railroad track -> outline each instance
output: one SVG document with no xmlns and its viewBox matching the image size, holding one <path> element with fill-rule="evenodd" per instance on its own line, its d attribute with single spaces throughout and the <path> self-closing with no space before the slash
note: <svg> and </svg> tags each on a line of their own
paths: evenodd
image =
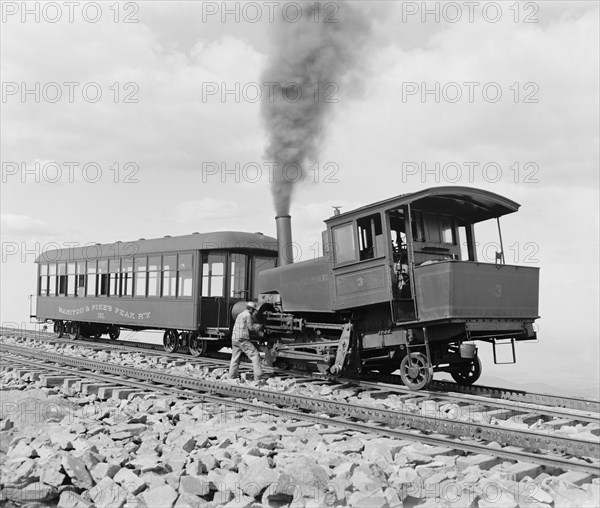
<svg viewBox="0 0 600 508">
<path fill-rule="evenodd" d="M 369 373 L 361 379 L 351 378 L 334 378 L 316 373 L 311 373 L 311 377 L 334 380 L 339 383 L 354 383 L 367 389 L 378 389 L 392 393 L 411 394 L 418 399 L 434 399 L 450 403 L 475 402 L 480 398 L 494 399 L 496 409 L 514 409 L 524 411 L 535 411 L 538 406 L 546 406 L 545 413 L 571 420 L 571 413 L 563 412 L 560 408 L 600 415 L 600 401 L 565 396 L 561 396 L 479 385 L 464 386 L 448 381 L 433 381 L 428 389 L 416 392 L 404 387 L 399 375 L 381 375 Z M 83 345 L 91 348 L 119 350 L 149 354 L 153 354 L 162 359 L 173 360 L 179 359 L 195 365 L 228 367 L 229 353 L 217 353 L 204 357 L 193 357 L 188 354 L 178 353 L 167 354 L 160 345 L 138 342 L 133 347 L 130 340 L 80 339 L 76 341 L 57 338 L 54 334 L 27 330 L 16 331 L 0 328 L 2 335 L 9 334 L 13 336 L 40 340 L 60 344 Z M 304 378 L 307 373 L 294 371 L 285 372 L 267 368 L 268 372 L 276 371 L 280 375 Z M 522 403 L 516 407 L 512 402 Z"/>
<path fill-rule="evenodd" d="M 75 356 L 67 356 L 38 349 L 0 343 L 0 349 L 3 353 L 3 369 L 23 369 L 44 383 L 52 385 L 61 384 L 68 380 L 72 383 L 79 379 L 80 389 L 95 391 L 101 398 L 114 391 L 116 386 L 129 387 L 130 392 L 162 392 L 195 399 L 204 402 L 228 405 L 236 408 L 308 420 L 330 426 L 334 426 L 445 447 L 471 453 L 498 457 L 509 460 L 534 464 L 561 471 L 576 471 L 596 476 L 600 474 L 600 444 L 597 439 L 583 439 L 522 429 L 517 429 L 434 416 L 347 402 L 273 390 L 268 386 L 262 389 L 237 384 L 184 376 L 148 369 L 143 369 L 97 361 Z"/>
</svg>

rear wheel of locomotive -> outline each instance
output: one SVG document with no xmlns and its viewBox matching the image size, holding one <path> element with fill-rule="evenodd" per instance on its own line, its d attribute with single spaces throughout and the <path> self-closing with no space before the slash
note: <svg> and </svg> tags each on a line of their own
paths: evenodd
<svg viewBox="0 0 600 508">
<path fill-rule="evenodd" d="M 190 352 L 192 356 L 196 357 L 205 356 L 208 352 L 208 341 L 202 338 L 198 332 L 192 332 L 188 338 L 188 347 Z"/>
<path fill-rule="evenodd" d="M 456 365 L 454 370 L 450 373 L 453 379 L 459 384 L 465 386 L 473 385 L 479 378 L 482 371 L 482 365 L 478 356 L 476 356 L 469 361 L 462 363 L 462 362 Z"/>
<path fill-rule="evenodd" d="M 400 374 L 404 385 L 412 390 L 419 390 L 428 386 L 433 378 L 433 368 L 428 361 L 426 356 L 421 353 L 410 353 L 403 358 L 400 367 Z"/>
<path fill-rule="evenodd" d="M 163 346 L 166 352 L 170 353 L 174 353 L 177 349 L 178 343 L 178 334 L 176 330 L 172 329 L 166 329 L 163 335 Z"/>
<path fill-rule="evenodd" d="M 64 325 L 62 321 L 59 320 L 54 322 L 53 329 L 54 333 L 56 334 L 58 338 L 62 338 L 64 335 Z"/>
</svg>

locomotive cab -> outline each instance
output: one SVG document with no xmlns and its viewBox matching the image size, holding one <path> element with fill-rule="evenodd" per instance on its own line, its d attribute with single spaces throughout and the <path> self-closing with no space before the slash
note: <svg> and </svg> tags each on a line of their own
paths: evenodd
<svg viewBox="0 0 600 508">
<path fill-rule="evenodd" d="M 501 246 L 494 263 L 483 263 L 477 260 L 474 225 L 484 221 L 499 221 L 500 217 L 518 210 L 519 204 L 493 193 L 465 187 L 439 187 L 396 197 L 331 217 L 325 221 L 327 228 L 323 234 L 324 254 L 322 258 L 265 271 L 259 280 L 260 291 L 259 302 L 266 305 L 266 324 L 279 344 L 274 347 L 274 356 L 317 362 L 320 370 L 336 374 L 344 372 L 361 375 L 370 371 L 389 373 L 399 369 L 404 383 L 415 390 L 426 387 L 432 379 L 434 371 L 446 371 L 460 384 L 473 384 L 482 372 L 475 341 L 492 343 L 495 359 L 497 345 L 509 343 L 514 357 L 514 342 L 536 339 L 532 324 L 538 316 L 538 268 L 505 265 Z"/>
<path fill-rule="evenodd" d="M 392 369 L 398 356 L 403 358 L 401 369 L 410 384 L 418 388 L 428 385 L 434 371 L 447 371 L 460 382 L 470 384 L 479 377 L 481 369 L 472 340 L 489 341 L 494 347 L 507 341 L 511 344 L 514 362 L 514 341 L 535 339 L 532 323 L 538 316 L 538 268 L 505 265 L 501 246 L 494 263 L 477 262 L 474 225 L 483 221 L 498 218 L 519 209 L 517 203 L 490 192 L 462 187 L 441 187 L 398 197 L 329 218 L 327 231 L 333 263 L 332 274 L 332 306 L 337 311 L 347 310 L 360 315 L 358 331 L 362 353 L 362 366 L 384 371 Z M 397 345 L 400 353 L 394 357 L 391 353 Z"/>
</svg>

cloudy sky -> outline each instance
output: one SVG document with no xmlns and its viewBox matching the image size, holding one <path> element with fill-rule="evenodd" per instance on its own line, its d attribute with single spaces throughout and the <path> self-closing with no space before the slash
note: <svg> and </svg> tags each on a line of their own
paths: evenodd
<svg viewBox="0 0 600 508">
<path fill-rule="evenodd" d="M 598 307 L 599 15 L 597 2 L 535 2 L 481 2 L 475 7 L 463 2 L 369 2 L 359 6 L 371 30 L 361 45 L 361 57 L 349 64 L 341 81 L 319 91 L 314 100 L 328 102 L 320 152 L 295 190 L 292 205 L 294 236 L 305 259 L 310 258 L 334 204 L 346 210 L 403 193 L 437 185 L 477 186 L 506 196 L 522 204 L 520 211 L 502 220 L 507 262 L 541 268 L 539 343 L 519 346 L 517 366 L 485 365 L 484 374 L 519 384 L 543 383 L 588 395 L 598 390 Z M 259 2 L 82 2 L 78 4 L 2 1 L 1 54 L 2 243 L 1 322 L 28 323 L 29 295 L 35 291 L 35 255 L 51 247 L 100 242 L 124 241 L 213 230 L 274 231 L 269 165 L 263 158 L 268 137 L 261 115 L 261 102 L 269 98 L 262 74 L 278 51 L 276 33 L 310 14 L 305 3 Z M 344 20 L 344 6 L 326 1 L 318 23 Z"/>
</svg>

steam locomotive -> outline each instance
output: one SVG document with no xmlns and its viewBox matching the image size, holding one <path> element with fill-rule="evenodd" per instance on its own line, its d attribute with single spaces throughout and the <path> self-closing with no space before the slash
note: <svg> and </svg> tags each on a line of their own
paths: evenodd
<svg viewBox="0 0 600 508">
<path fill-rule="evenodd" d="M 499 345 L 508 345 L 515 362 L 515 342 L 537 340 L 533 325 L 538 316 L 539 268 L 505 265 L 502 246 L 494 264 L 477 261 L 474 225 L 495 219 L 502 244 L 499 217 L 518 211 L 519 204 L 492 192 L 466 187 L 437 187 L 385 200 L 328 218 L 323 236 L 323 256 L 294 264 L 290 215 L 276 216 L 277 239 L 258 233 L 220 232 L 47 251 L 38 258 L 38 291 L 36 319 L 53 323 L 57 335 L 118 337 L 120 329 L 164 329 L 163 344 L 168 353 L 185 346 L 196 357 L 229 344 L 233 322 L 249 299 L 258 303 L 256 317 L 265 327 L 258 340 L 266 358 L 278 368 L 303 367 L 331 375 L 360 376 L 372 370 L 384 374 L 398 370 L 405 385 L 415 391 L 427 387 L 436 371 L 447 371 L 458 384 L 472 385 L 482 373 L 476 342 L 490 342 L 495 355 Z"/>
</svg>

